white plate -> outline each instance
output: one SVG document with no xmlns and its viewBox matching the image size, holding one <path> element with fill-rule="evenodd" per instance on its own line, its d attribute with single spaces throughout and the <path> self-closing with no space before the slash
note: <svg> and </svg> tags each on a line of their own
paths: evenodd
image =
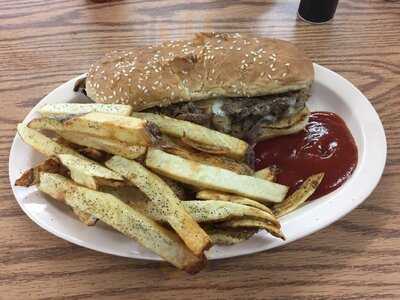
<svg viewBox="0 0 400 300">
<path fill-rule="evenodd" d="M 356 141 L 359 157 L 358 166 L 349 180 L 337 190 L 321 198 L 311 202 L 281 219 L 283 231 L 288 240 L 284 241 L 273 238 L 262 231 L 246 242 L 232 246 L 216 246 L 207 252 L 208 259 L 218 259 L 253 253 L 277 247 L 301 238 L 325 227 L 344 216 L 365 200 L 378 183 L 384 168 L 386 157 L 386 140 L 382 124 L 376 112 L 366 97 L 348 81 L 339 75 L 319 65 L 314 65 L 316 75 L 309 106 L 313 110 L 333 111 L 343 118 L 350 129 Z M 29 169 L 44 158 L 34 151 L 16 135 L 11 150 L 9 160 L 9 174 L 14 194 L 23 211 L 38 225 L 57 236 L 76 244 L 95 250 L 111 254 L 127 257 L 154 260 L 161 260 L 158 256 L 140 246 L 135 242 L 101 224 L 93 227 L 87 227 L 74 218 L 68 210 L 52 201 L 33 187 L 29 188 L 15 187 L 13 184 L 23 171 Z M 24 120 L 25 123 L 38 116 L 37 109 L 45 104 L 61 102 L 84 102 L 72 90 L 76 77 L 54 90 L 37 104 Z"/>
</svg>

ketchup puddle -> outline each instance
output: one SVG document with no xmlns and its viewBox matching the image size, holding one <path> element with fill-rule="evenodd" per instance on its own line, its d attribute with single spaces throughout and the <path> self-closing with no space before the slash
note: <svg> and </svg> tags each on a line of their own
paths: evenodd
<svg viewBox="0 0 400 300">
<path fill-rule="evenodd" d="M 286 136 L 282 136 L 258 143 L 255 147 L 256 163 L 256 170 L 271 166 L 277 166 L 279 170 L 277 177 L 277 182 L 285 185 L 290 186 L 289 195 L 300 186 L 307 177 L 322 172 L 326 173 L 316 192 L 308 200 L 313 200 L 325 195 L 340 187 L 350 176 L 356 167 L 358 158 L 357 148 L 354 139 L 346 125 L 340 117 L 334 113 L 328 112 L 313 112 L 310 116 L 309 122 L 305 129 L 298 133 Z"/>
</svg>

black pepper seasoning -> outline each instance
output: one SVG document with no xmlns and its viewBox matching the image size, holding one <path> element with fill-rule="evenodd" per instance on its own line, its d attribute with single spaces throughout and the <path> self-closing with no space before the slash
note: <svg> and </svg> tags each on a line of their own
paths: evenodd
<svg viewBox="0 0 400 300">
<path fill-rule="evenodd" d="M 301 0 L 299 5 L 298 14 L 299 18 L 307 22 L 316 23 L 322 23 L 330 21 L 333 17 L 335 13 L 338 4 L 338 0 Z"/>
</svg>

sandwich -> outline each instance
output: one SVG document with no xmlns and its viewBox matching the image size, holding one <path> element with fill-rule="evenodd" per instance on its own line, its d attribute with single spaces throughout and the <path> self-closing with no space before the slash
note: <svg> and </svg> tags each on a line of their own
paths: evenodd
<svg viewBox="0 0 400 300">
<path fill-rule="evenodd" d="M 226 33 L 198 33 L 193 40 L 171 41 L 165 42 L 157 46 L 148 46 L 136 49 L 121 51 L 113 51 L 91 66 L 86 78 L 76 83 L 75 91 L 81 91 L 95 102 L 127 104 L 131 105 L 134 111 L 150 112 L 196 123 L 245 140 L 252 144 L 272 137 L 294 133 L 303 129 L 308 121 L 309 112 L 306 106 L 314 76 L 312 61 L 299 49 L 292 44 L 283 40 Z"/>
</svg>

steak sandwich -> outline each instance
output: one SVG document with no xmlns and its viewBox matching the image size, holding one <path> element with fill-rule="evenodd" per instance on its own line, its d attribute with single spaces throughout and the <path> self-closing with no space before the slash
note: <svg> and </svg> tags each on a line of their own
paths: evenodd
<svg viewBox="0 0 400 300">
<path fill-rule="evenodd" d="M 312 62 L 303 52 L 287 41 L 260 37 L 252 37 L 239 34 L 217 33 L 200 33 L 192 40 L 166 42 L 157 46 L 150 46 L 128 51 L 113 51 L 91 67 L 85 80 L 78 82 L 75 88 L 83 90 L 94 102 L 128 104 L 132 106 L 134 111 L 152 112 L 200 124 L 224 133 L 240 138 L 252 143 L 275 136 L 289 134 L 303 129 L 307 122 L 309 113 L 306 104 L 314 77 Z"/>
</svg>

